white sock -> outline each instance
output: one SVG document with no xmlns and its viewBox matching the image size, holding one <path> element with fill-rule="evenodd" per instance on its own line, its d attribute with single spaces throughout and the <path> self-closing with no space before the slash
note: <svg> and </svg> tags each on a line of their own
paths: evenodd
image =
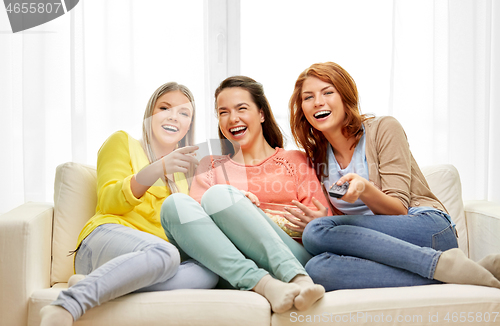
<svg viewBox="0 0 500 326">
<path fill-rule="evenodd" d="M 299 285 L 301 289 L 300 293 L 294 300 L 294 305 L 298 311 L 302 311 L 306 310 L 317 301 L 324 296 L 325 290 L 323 286 L 318 284 L 314 284 L 313 280 L 307 275 L 297 275 L 292 279 L 291 283 Z"/>
<path fill-rule="evenodd" d="M 482 266 L 490 272 L 496 279 L 500 280 L 500 254 L 490 254 L 479 261 L 478 264 Z"/>
<path fill-rule="evenodd" d="M 273 312 L 278 313 L 282 313 L 292 308 L 294 303 L 294 299 L 300 292 L 300 288 L 298 285 L 290 283 L 286 283 L 279 280 L 275 279 L 270 275 L 268 274 L 261 279 L 253 289 L 256 292 L 262 295 L 270 302 Z"/>
<path fill-rule="evenodd" d="M 468 258 L 459 248 L 453 248 L 442 253 L 437 263 L 434 275 L 434 279 L 447 283 L 462 284 L 466 284 L 486 286 L 500 288 L 500 281 L 495 278 L 489 271 L 482 266 Z"/>
</svg>

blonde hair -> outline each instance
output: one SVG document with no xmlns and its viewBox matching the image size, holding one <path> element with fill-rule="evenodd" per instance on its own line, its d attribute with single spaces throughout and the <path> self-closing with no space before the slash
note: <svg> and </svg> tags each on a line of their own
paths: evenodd
<svg viewBox="0 0 500 326">
<path fill-rule="evenodd" d="M 195 108 L 194 97 L 190 90 L 186 86 L 173 82 L 168 82 L 159 87 L 151 96 L 149 100 L 144 114 L 143 123 L 141 144 L 150 163 L 157 161 L 157 157 L 152 148 L 151 143 L 152 137 L 153 139 L 151 124 L 153 114 L 157 100 L 164 94 L 174 91 L 180 91 L 186 96 L 191 103 L 193 110 L 191 124 L 189 129 L 185 136 L 178 142 L 178 147 L 182 147 L 192 145 L 194 144 L 195 133 Z M 168 180 L 165 175 L 165 180 L 172 193 L 179 192 L 175 182 Z M 188 182 L 194 174 L 194 167 L 190 167 L 187 175 Z"/>
</svg>

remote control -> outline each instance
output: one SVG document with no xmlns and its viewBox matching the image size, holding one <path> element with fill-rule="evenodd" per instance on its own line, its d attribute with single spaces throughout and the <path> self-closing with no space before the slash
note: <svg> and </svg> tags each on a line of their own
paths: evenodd
<svg viewBox="0 0 500 326">
<path fill-rule="evenodd" d="M 329 191 L 328 191 L 330 196 L 335 198 L 339 198 L 343 197 L 346 193 L 348 189 L 349 185 L 349 182 L 346 181 L 345 183 L 339 186 L 336 183 L 332 185 Z"/>
</svg>

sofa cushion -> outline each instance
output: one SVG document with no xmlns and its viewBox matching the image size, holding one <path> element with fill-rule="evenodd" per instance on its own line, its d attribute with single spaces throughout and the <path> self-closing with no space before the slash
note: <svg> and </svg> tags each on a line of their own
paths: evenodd
<svg viewBox="0 0 500 326">
<path fill-rule="evenodd" d="M 459 237 L 458 240 L 459 248 L 467 255 L 469 255 L 468 244 L 468 236 L 463 203 L 460 178 L 458 171 L 453 165 L 444 164 L 440 165 L 425 166 L 421 169 L 432 191 L 443 204 L 454 222 L 455 222 Z"/>
<path fill-rule="evenodd" d="M 54 197 L 54 212 L 53 235 L 52 251 L 53 255 L 51 279 L 51 285 L 61 282 L 66 282 L 74 272 L 73 263 L 74 256 L 68 254 L 75 249 L 78 236 L 84 225 L 95 213 L 95 209 L 97 205 L 96 182 L 96 167 L 70 162 L 58 166 L 56 170 Z"/>
<path fill-rule="evenodd" d="M 53 256 L 51 280 L 51 285 L 61 282 L 65 283 L 74 272 L 73 267 L 73 256 L 68 256 L 69 252 L 75 249 L 77 238 L 84 225 L 94 214 L 97 203 L 96 186 L 96 167 L 77 163 L 69 162 L 57 167 L 55 181 L 54 204 Z M 446 207 L 457 226 L 457 230 L 459 234 L 459 247 L 468 255 L 468 237 L 463 207 L 460 178 L 457 169 L 452 165 L 434 165 L 421 168 L 427 180 L 431 189 Z"/>
<path fill-rule="evenodd" d="M 340 290 L 326 293 L 324 297 L 304 313 L 293 309 L 283 314 L 272 314 L 272 326 L 299 325 L 411 325 L 417 326 L 453 324 L 470 325 L 497 325 L 500 321 L 500 289 L 486 287 L 467 285 L 441 284 L 443 285 L 431 285 L 382 289 Z"/>
<path fill-rule="evenodd" d="M 74 326 L 107 326 L 112 325 L 129 326 L 146 325 L 150 326 L 179 325 L 221 326 L 248 325 L 271 325 L 271 311 L 269 303 L 263 296 L 251 291 L 225 290 L 174 290 L 172 291 L 165 291 L 129 294 L 110 301 L 89 310 L 76 322 Z M 42 307 L 55 300 L 60 290 L 53 288 L 34 292 L 30 299 L 29 306 L 28 326 L 36 326 L 40 325 L 39 311 Z"/>
</svg>

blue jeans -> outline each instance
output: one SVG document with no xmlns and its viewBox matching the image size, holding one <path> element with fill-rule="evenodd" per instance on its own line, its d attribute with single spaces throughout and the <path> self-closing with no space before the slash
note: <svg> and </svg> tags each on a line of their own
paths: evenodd
<svg viewBox="0 0 500 326">
<path fill-rule="evenodd" d="M 213 288 L 217 283 L 219 277 L 194 260 L 181 262 L 179 253 L 175 246 L 156 236 L 118 224 L 105 224 L 98 227 L 82 241 L 75 258 L 75 273 L 87 275 L 87 277 L 70 288 L 61 292 L 56 300 L 52 304 L 61 306 L 70 312 L 75 320 L 82 316 L 87 310 L 115 298 L 133 292 L 157 291 L 177 289 Z"/>
<path fill-rule="evenodd" d="M 433 279 L 435 268 L 441 252 L 449 249 L 458 247 L 457 240 L 453 229 L 449 222 L 445 213 L 433 211 L 428 211 L 413 215 L 384 216 L 379 215 L 334 216 L 325 217 L 314 220 L 307 225 L 303 234 L 303 245 L 314 257 L 306 264 L 306 270 L 314 281 L 324 286 L 326 290 L 369 288 L 380 287 L 396 287 L 442 283 Z"/>
<path fill-rule="evenodd" d="M 289 282 L 292 278 L 299 274 L 307 274 L 303 266 L 312 257 L 302 246 L 290 237 L 263 212 L 253 204 L 236 188 L 226 185 L 215 185 L 208 189 L 203 196 L 200 204 L 190 197 L 179 193 L 169 196 L 162 205 L 161 221 L 168 238 L 178 247 L 182 254 L 194 258 L 230 283 L 233 287 L 244 290 L 249 290 L 255 287 L 259 280 L 268 273 L 285 282 Z"/>
</svg>

